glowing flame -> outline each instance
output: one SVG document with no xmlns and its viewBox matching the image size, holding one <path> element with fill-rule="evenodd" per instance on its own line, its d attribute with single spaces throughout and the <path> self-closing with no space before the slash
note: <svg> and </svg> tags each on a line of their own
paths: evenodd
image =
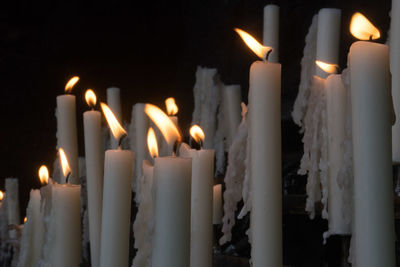
<svg viewBox="0 0 400 267">
<path fill-rule="evenodd" d="M 178 106 L 177 106 L 174 98 L 172 97 L 170 97 L 165 100 L 165 101 L 167 112 L 167 113 L 169 116 L 173 116 L 177 114 L 178 112 Z"/>
<path fill-rule="evenodd" d="M 4 193 L 0 190 L 0 201 L 2 201 L 4 197 Z"/>
<path fill-rule="evenodd" d="M 126 135 L 127 133 L 121 125 L 120 123 L 111 110 L 105 103 L 101 102 L 100 103 L 103 113 L 105 116 L 110 128 L 113 135 L 115 139 L 120 140 L 120 138 Z"/>
<path fill-rule="evenodd" d="M 181 140 L 181 136 L 179 131 L 177 127 L 171 120 L 161 109 L 154 105 L 150 104 L 146 104 L 144 110 L 145 112 L 148 116 L 160 130 L 167 143 L 172 146 L 173 146 L 175 141 L 180 141 Z"/>
<path fill-rule="evenodd" d="M 28 222 L 27 221 L 27 217 L 24 218 L 24 223 Z"/>
<path fill-rule="evenodd" d="M 148 131 L 147 138 L 147 144 L 151 157 L 158 157 L 158 147 L 156 135 L 154 129 L 150 127 Z"/>
<path fill-rule="evenodd" d="M 323 70 L 325 72 L 330 74 L 335 73 L 337 72 L 338 66 L 339 65 L 335 64 L 326 63 L 322 61 L 316 60 L 315 62 L 317 66 Z"/>
<path fill-rule="evenodd" d="M 190 134 L 194 140 L 198 143 L 202 143 L 200 142 L 204 141 L 205 135 L 203 131 L 200 126 L 196 125 L 193 125 L 190 129 Z"/>
<path fill-rule="evenodd" d="M 43 165 L 39 168 L 39 172 L 38 173 L 41 184 L 44 185 L 48 184 L 49 178 L 49 172 L 46 166 L 44 165 Z"/>
<path fill-rule="evenodd" d="M 77 76 L 75 76 L 71 78 L 67 83 L 65 87 L 65 92 L 67 93 L 71 92 L 72 89 L 79 80 L 80 78 Z"/>
<path fill-rule="evenodd" d="M 350 31 L 354 37 L 355 37 L 361 40 L 379 39 L 380 37 L 380 33 L 379 31 L 365 16 L 358 12 L 356 12 L 352 17 L 350 24 Z"/>
<path fill-rule="evenodd" d="M 68 160 L 64 151 L 62 148 L 59 148 L 59 152 L 61 165 L 64 177 L 67 177 L 71 172 L 70 166 L 69 165 Z"/>
<path fill-rule="evenodd" d="M 259 58 L 264 59 L 269 52 L 272 51 L 272 48 L 267 46 L 264 46 L 257 41 L 256 39 L 246 32 L 238 28 L 233 29 L 235 30 L 247 45 Z"/>
<path fill-rule="evenodd" d="M 93 108 L 96 104 L 97 100 L 96 96 L 93 90 L 92 89 L 88 89 L 85 93 L 85 99 L 87 103 L 89 106 L 89 107 Z"/>
</svg>

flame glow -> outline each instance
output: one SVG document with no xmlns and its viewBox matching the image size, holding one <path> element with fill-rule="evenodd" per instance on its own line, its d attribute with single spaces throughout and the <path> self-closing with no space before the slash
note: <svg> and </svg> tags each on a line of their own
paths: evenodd
<svg viewBox="0 0 400 267">
<path fill-rule="evenodd" d="M 67 93 L 71 92 L 72 89 L 79 80 L 80 78 L 77 76 L 75 76 L 71 78 L 67 83 L 65 87 L 65 92 Z"/>
<path fill-rule="evenodd" d="M 178 112 L 178 106 L 177 106 L 174 98 L 172 97 L 170 97 L 165 100 L 165 101 L 167 112 L 167 113 L 169 116 L 173 116 L 177 114 Z"/>
<path fill-rule="evenodd" d="M 4 193 L 0 190 L 0 201 L 2 201 L 4 197 Z"/>
<path fill-rule="evenodd" d="M 198 143 L 200 143 L 205 140 L 205 135 L 203 131 L 200 126 L 196 125 L 193 125 L 190 129 L 190 134 L 194 140 Z"/>
<path fill-rule="evenodd" d="M 59 148 L 59 152 L 61 165 L 64 177 L 67 177 L 71 172 L 70 166 L 69 165 L 68 160 L 64 151 L 62 148 Z"/>
<path fill-rule="evenodd" d="M 238 28 L 233 29 L 235 30 L 247 45 L 259 58 L 264 59 L 268 53 L 268 52 L 272 50 L 272 47 L 264 46 L 257 41 L 256 39 L 246 32 Z"/>
<path fill-rule="evenodd" d="M 316 60 L 315 62 L 317 66 L 323 70 L 325 72 L 330 74 L 335 73 L 336 73 L 338 69 L 338 65 L 336 64 L 334 64 L 326 63 L 322 61 Z"/>
<path fill-rule="evenodd" d="M 105 103 L 101 102 L 100 103 L 101 107 L 104 115 L 107 121 L 113 135 L 115 139 L 120 140 L 120 138 L 126 135 L 127 133 L 120 123 L 111 110 Z"/>
<path fill-rule="evenodd" d="M 379 31 L 365 16 L 358 12 L 356 12 L 352 17 L 350 24 L 350 31 L 354 37 L 355 37 L 361 40 L 379 39 L 380 37 L 380 33 Z"/>
<path fill-rule="evenodd" d="M 89 107 L 93 108 L 96 104 L 97 100 L 97 98 L 93 90 L 92 89 L 88 89 L 85 93 L 85 99 Z"/>
<path fill-rule="evenodd" d="M 48 168 L 44 165 L 42 165 L 39 169 L 38 173 L 41 184 L 44 185 L 48 184 L 49 178 L 49 173 Z"/>
<path fill-rule="evenodd" d="M 144 110 L 148 117 L 154 122 L 161 132 L 164 138 L 169 145 L 173 146 L 175 141 L 180 141 L 181 140 L 181 136 L 179 131 L 177 127 L 171 120 L 161 109 L 154 105 L 150 104 L 146 104 Z"/>
<path fill-rule="evenodd" d="M 27 217 L 24 218 L 24 223 L 28 222 L 27 221 Z"/>
<path fill-rule="evenodd" d="M 154 130 L 151 126 L 148 131 L 147 138 L 147 144 L 149 152 L 149 153 L 151 156 L 152 157 L 158 157 L 158 147 L 156 135 Z"/>
</svg>

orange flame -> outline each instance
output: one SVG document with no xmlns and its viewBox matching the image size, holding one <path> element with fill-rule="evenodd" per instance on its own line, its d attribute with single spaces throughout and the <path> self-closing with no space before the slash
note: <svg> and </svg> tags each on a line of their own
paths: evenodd
<svg viewBox="0 0 400 267">
<path fill-rule="evenodd" d="M 92 89 L 88 89 L 85 93 L 85 99 L 89 107 L 93 108 L 96 105 L 97 99 L 96 95 Z"/>
<path fill-rule="evenodd" d="M 172 146 L 173 146 L 175 141 L 180 141 L 181 140 L 181 136 L 179 131 L 177 127 L 171 120 L 161 109 L 154 105 L 150 104 L 145 104 L 145 106 L 144 110 L 147 115 L 153 122 L 158 127 L 167 143 Z"/>
<path fill-rule="evenodd" d="M 0 190 L 0 201 L 2 201 L 4 197 L 4 193 Z"/>
<path fill-rule="evenodd" d="M 259 58 L 264 59 L 265 59 L 267 55 L 271 50 L 272 52 L 272 47 L 264 46 L 257 41 L 256 39 L 246 32 L 238 28 L 233 29 L 235 30 L 247 45 Z"/>
<path fill-rule="evenodd" d="M 354 37 L 355 37 L 361 40 L 379 39 L 380 37 L 380 33 L 379 31 L 365 16 L 358 12 L 356 12 L 352 17 L 350 24 L 350 31 Z"/>
<path fill-rule="evenodd" d="M 339 65 L 335 64 L 326 63 L 322 61 L 316 60 L 315 62 L 317 66 L 323 70 L 325 72 L 330 74 L 335 73 L 337 72 L 338 66 Z"/>
<path fill-rule="evenodd" d="M 167 112 L 167 113 L 169 116 L 173 116 L 177 114 L 178 112 L 178 106 L 177 106 L 174 98 L 172 97 L 170 97 L 165 100 L 165 101 Z"/>
<path fill-rule="evenodd" d="M 79 80 L 80 78 L 77 76 L 75 76 L 71 78 L 67 83 L 65 87 L 65 92 L 67 93 L 71 92 L 72 89 Z"/>
<path fill-rule="evenodd" d="M 190 134 L 194 140 L 198 143 L 202 143 L 200 142 L 204 141 L 205 137 L 204 131 L 202 130 L 200 126 L 196 125 L 193 125 L 190 129 Z"/>
<path fill-rule="evenodd" d="M 111 110 L 105 103 L 101 102 L 100 103 L 103 113 L 105 116 L 114 138 L 118 140 L 127 134 L 127 133 L 120 123 Z"/>
<path fill-rule="evenodd" d="M 38 173 L 41 184 L 44 185 L 48 184 L 49 180 L 49 173 L 48 168 L 44 165 L 42 165 L 39 169 Z"/>
<path fill-rule="evenodd" d="M 147 138 L 147 144 L 149 152 L 152 158 L 153 157 L 158 157 L 158 147 L 156 135 L 154 130 L 151 126 L 148 131 Z"/>
<path fill-rule="evenodd" d="M 27 217 L 24 218 L 24 223 L 28 222 L 27 221 Z"/>
<path fill-rule="evenodd" d="M 67 157 L 63 149 L 61 148 L 59 148 L 59 152 L 61 165 L 64 177 L 67 177 L 71 172 L 71 170 L 68 161 Z"/>
</svg>

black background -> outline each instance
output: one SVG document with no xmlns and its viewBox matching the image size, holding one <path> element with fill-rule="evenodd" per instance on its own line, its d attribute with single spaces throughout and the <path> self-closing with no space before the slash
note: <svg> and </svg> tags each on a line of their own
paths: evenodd
<svg viewBox="0 0 400 267">
<path fill-rule="evenodd" d="M 84 156 L 82 114 L 87 108 L 83 98 L 84 89 L 93 88 L 100 99 L 104 101 L 106 88 L 113 85 L 121 88 L 124 121 L 130 121 L 131 106 L 137 102 L 150 102 L 161 106 L 166 97 L 174 96 L 180 108 L 179 117 L 182 129 L 186 131 L 191 119 L 193 108 L 192 90 L 195 80 L 195 70 L 198 65 L 217 68 L 225 84 L 241 84 L 243 99 L 247 101 L 249 66 L 256 58 L 233 31 L 234 27 L 240 27 L 262 41 L 263 6 L 272 2 L 259 0 L 254 1 L 236 0 L 214 1 L 197 0 L 187 1 L 131 1 L 127 3 L 120 1 L 53 1 L 52 5 L 34 1 L 22 0 L 18 1 L 1 1 L 0 9 L 0 189 L 4 188 L 4 177 L 19 177 L 20 183 L 21 210 L 24 214 L 30 188 L 39 188 L 37 170 L 41 164 L 47 164 L 51 169 L 56 153 L 56 127 L 55 110 L 56 96 L 63 93 L 64 84 L 73 75 L 78 75 L 82 78 L 73 92 L 77 97 L 79 155 Z M 342 9 L 342 25 L 340 53 L 341 68 L 345 67 L 347 52 L 354 39 L 349 34 L 348 27 L 351 16 L 356 10 L 362 12 L 381 30 L 383 37 L 380 42 L 385 42 L 390 20 L 388 15 L 391 4 L 390 0 L 378 1 L 352 0 L 345 1 L 295 0 L 272 1 L 281 7 L 280 60 L 282 64 L 282 90 L 283 148 L 284 162 L 293 161 L 297 166 L 302 150 L 301 137 L 291 121 L 290 114 L 299 83 L 300 63 L 304 46 L 304 40 L 314 14 L 322 7 L 336 7 Z"/>
</svg>

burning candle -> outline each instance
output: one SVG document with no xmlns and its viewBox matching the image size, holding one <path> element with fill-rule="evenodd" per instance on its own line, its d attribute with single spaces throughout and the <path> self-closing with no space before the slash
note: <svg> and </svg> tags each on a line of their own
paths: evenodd
<svg viewBox="0 0 400 267">
<path fill-rule="evenodd" d="M 166 99 L 165 102 L 167 113 L 172 122 L 177 126 L 178 126 L 178 119 L 177 115 L 178 111 L 179 110 L 177 105 L 176 104 L 175 99 L 172 97 L 170 97 Z"/>
<path fill-rule="evenodd" d="M 45 212 L 44 216 L 45 228 L 45 238 L 41 255 L 43 259 L 39 262 L 45 266 L 58 266 L 62 267 L 79 266 L 81 259 L 81 205 L 80 200 L 81 186 L 70 184 L 71 170 L 66 154 L 62 148 L 59 148 L 59 154 L 62 170 L 66 184 L 61 184 L 53 183 L 41 188 L 42 198 L 45 203 Z"/>
<path fill-rule="evenodd" d="M 78 150 L 77 134 L 76 113 L 76 96 L 69 94 L 75 85 L 79 80 L 79 76 L 75 76 L 69 80 L 65 87 L 65 94 L 63 95 L 57 96 L 57 107 L 56 111 L 57 123 L 57 146 L 58 148 L 62 147 L 64 150 L 69 160 L 71 167 L 71 173 L 70 182 L 74 184 L 79 184 Z M 65 183 L 65 181 L 60 181 L 61 183 Z"/>
<path fill-rule="evenodd" d="M 40 260 L 44 237 L 44 222 L 43 220 L 44 212 L 41 208 L 41 199 L 40 190 L 31 190 L 30 194 L 30 198 L 26 212 L 27 215 L 24 220 L 24 226 L 22 232 L 20 251 L 18 265 L 19 266 L 33 267 Z M 49 173 L 47 167 L 43 165 L 39 169 L 39 178 L 42 185 L 47 185 L 49 178 Z"/>
<path fill-rule="evenodd" d="M 174 157 L 169 156 L 155 158 L 154 171 L 155 196 L 154 211 L 154 231 L 152 257 L 152 267 L 187 267 L 190 263 L 190 214 L 191 192 L 191 174 L 192 160 L 188 158 Z M 181 138 L 179 131 L 175 124 L 169 119 L 167 115 L 154 105 L 146 104 L 145 111 L 151 120 L 156 124 L 170 148 L 172 148 L 176 142 L 179 142 Z"/>
<path fill-rule="evenodd" d="M 121 150 L 120 146 L 115 150 L 106 150 L 105 155 L 104 180 L 103 201 L 101 232 L 101 241 L 100 266 L 104 267 L 109 266 L 128 266 L 129 256 L 129 241 L 130 223 L 131 201 L 131 183 L 133 167 L 133 152 L 126 150 Z M 101 107 L 114 137 L 119 145 L 122 139 L 126 136 L 126 132 L 122 127 L 120 123 L 106 104 L 101 103 Z"/>
<path fill-rule="evenodd" d="M 273 4 L 269 4 L 264 7 L 264 16 L 263 23 L 264 21 L 263 30 L 263 42 L 264 46 L 272 47 L 272 51 L 269 58 L 270 62 L 279 62 L 279 6 Z"/>
<path fill-rule="evenodd" d="M 96 103 L 96 94 L 89 88 L 84 95 L 87 103 L 92 110 L 84 112 L 83 116 L 84 124 L 84 133 L 85 147 L 86 165 L 87 187 L 89 226 L 90 252 L 92 266 L 96 267 L 100 266 L 100 243 L 102 210 L 103 186 L 103 159 L 101 125 L 101 112 L 94 110 Z"/>
<path fill-rule="evenodd" d="M 277 63 L 271 63 L 266 60 L 271 48 L 263 46 L 248 34 L 240 29 L 235 29 L 251 49 L 265 61 L 257 61 L 253 63 L 250 69 L 249 100 L 249 116 L 250 122 L 249 133 L 250 161 L 249 165 L 251 176 L 250 187 L 252 191 L 252 204 L 250 224 L 252 235 L 252 243 L 251 254 L 253 267 L 273 267 L 282 266 L 282 186 L 281 161 L 281 65 Z"/>
<path fill-rule="evenodd" d="M 389 66 L 389 50 L 387 46 L 369 41 L 357 41 L 351 45 L 349 55 L 351 94 L 352 134 L 354 173 L 354 216 L 353 233 L 355 264 L 362 267 L 377 266 L 395 266 L 395 241 L 393 195 L 392 170 L 391 137 L 391 97 L 390 92 L 391 86 Z M 350 30 L 355 37 L 362 40 L 378 39 L 380 35 L 379 31 L 361 13 L 355 13 L 352 18 Z"/>
<path fill-rule="evenodd" d="M 107 104 L 117 119 L 121 122 L 122 122 L 121 100 L 120 95 L 120 89 L 116 87 L 109 87 L 111 88 L 107 88 Z M 118 143 L 118 142 L 114 137 L 112 133 L 110 131 L 110 141 L 111 149 L 117 149 L 119 144 Z"/>
<path fill-rule="evenodd" d="M 214 150 L 209 150 L 201 149 L 199 150 L 192 149 L 188 150 L 181 150 L 183 153 L 179 156 L 192 158 L 191 199 L 191 221 L 190 254 L 190 267 L 201 267 L 212 266 L 213 218 L 213 189 L 214 167 Z M 190 134 L 195 141 L 200 144 L 204 141 L 205 137 L 203 130 L 197 125 L 193 125 L 190 129 Z"/>
</svg>

